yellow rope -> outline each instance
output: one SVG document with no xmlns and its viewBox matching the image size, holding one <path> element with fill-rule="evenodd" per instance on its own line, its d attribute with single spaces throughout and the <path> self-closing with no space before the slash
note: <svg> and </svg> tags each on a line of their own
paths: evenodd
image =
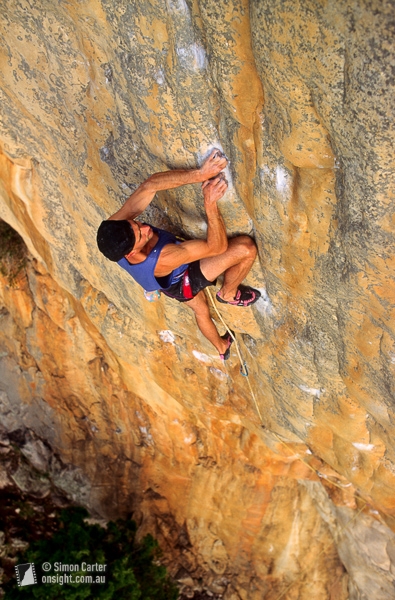
<svg viewBox="0 0 395 600">
<path fill-rule="evenodd" d="M 242 359 L 238 343 L 235 337 L 224 320 L 217 308 L 210 290 L 207 287 L 205 290 L 208 294 L 215 311 L 224 326 L 234 341 L 241 367 L 241 373 L 245 376 L 261 422 L 262 427 L 265 427 L 259 406 L 249 380 L 248 373 L 245 363 Z M 313 467 L 303 458 L 297 453 L 297 459 L 307 466 L 318 478 L 322 478 L 332 485 L 342 490 L 346 487 L 334 481 L 333 481 Z M 291 447 L 279 437 L 277 433 L 273 431 L 270 431 L 282 445 L 290 451 L 293 456 L 295 453 Z M 354 495 L 364 505 L 362 508 L 369 505 L 362 497 Z"/>
<path fill-rule="evenodd" d="M 205 290 L 208 294 L 215 311 L 226 330 L 233 339 L 239 359 L 241 367 L 241 372 L 247 380 L 248 385 L 258 413 L 262 426 L 265 427 L 259 406 L 249 380 L 247 367 L 241 356 L 239 345 L 235 337 L 225 322 L 216 306 L 212 295 L 209 289 Z M 297 453 L 297 458 L 311 470 L 318 478 L 322 478 L 340 489 L 345 489 L 342 485 L 333 481 L 313 467 Z M 356 500 L 358 499 L 362 504 L 361 508 L 357 511 L 347 523 L 340 528 L 339 534 L 346 530 L 351 524 L 361 513 L 368 503 L 354 492 L 354 496 Z M 308 564 L 301 572 L 298 578 L 289 585 L 275 600 L 281 600 L 296 582 L 300 580 L 304 572 L 311 567 Z M 293 454 L 295 454 L 291 447 L 279 437 L 275 431 L 271 431 L 271 432 L 283 446 Z M 328 544 L 318 553 L 317 558 L 327 551 L 328 549 L 334 542 L 334 540 Z"/>
<path fill-rule="evenodd" d="M 242 359 L 238 343 L 235 336 L 233 334 L 222 317 L 215 304 L 213 297 L 209 288 L 206 288 L 206 292 L 207 291 L 214 309 L 220 320 L 225 327 L 227 331 L 231 336 L 234 342 L 238 356 L 241 366 L 241 372 L 244 377 L 246 377 L 250 392 L 253 399 L 262 425 L 263 425 L 263 420 L 261 412 L 250 382 L 247 369 L 245 364 Z"/>
<path fill-rule="evenodd" d="M 248 371 L 245 363 L 242 358 L 237 340 L 227 325 L 217 308 L 210 290 L 206 287 L 206 291 L 210 298 L 213 307 L 217 315 L 229 334 L 230 334 L 234 342 L 241 366 L 241 373 L 245 376 L 261 422 L 261 426 L 265 427 L 260 409 L 255 395 L 253 391 L 249 380 Z M 297 458 L 309 468 L 318 478 L 322 477 L 332 485 L 336 486 L 340 489 L 344 489 L 344 486 L 331 480 L 312 466 L 297 453 Z M 354 495 L 363 505 L 344 526 L 340 528 L 339 534 L 341 534 L 356 518 L 368 504 L 368 503 L 359 496 Z M 297 581 L 301 579 L 301 575 L 290 584 L 275 600 L 281 600 L 289 590 Z M 294 455 L 295 454 L 291 447 L 279 437 L 277 433 L 273 431 L 270 432 L 278 439 L 278 441 Z M 317 558 L 327 550 L 334 542 L 333 539 L 328 545 L 323 548 L 316 558 Z M 302 575 L 310 567 L 310 565 L 301 570 Z"/>
<path fill-rule="evenodd" d="M 233 339 L 241 366 L 242 374 L 246 377 L 248 385 L 258 413 L 262 426 L 265 427 L 260 409 L 259 408 L 257 400 L 250 383 L 246 367 L 241 355 L 238 343 L 219 311 L 214 301 L 211 291 L 207 287 L 206 290 L 209 296 L 214 309 L 221 322 Z M 344 486 L 331 480 L 312 466 L 297 453 L 297 458 L 314 473 L 317 477 L 322 478 L 340 489 L 344 489 Z M 277 439 L 285 447 L 294 455 L 295 453 L 289 445 L 280 438 L 276 432 L 272 431 L 271 432 Z M 365 501 L 358 497 L 361 501 L 366 503 Z"/>
<path fill-rule="evenodd" d="M 326 476 L 322 473 L 313 467 L 297 453 L 297 458 L 311 470 L 320 478 L 322 478 L 329 482 L 331 484 L 339 488 L 340 489 L 344 489 L 344 486 L 331 480 Z M 272 431 L 271 430 L 271 434 L 273 434 L 281 444 L 282 444 L 294 455 L 296 454 L 295 453 L 289 445 L 280 438 L 276 432 Z"/>
</svg>

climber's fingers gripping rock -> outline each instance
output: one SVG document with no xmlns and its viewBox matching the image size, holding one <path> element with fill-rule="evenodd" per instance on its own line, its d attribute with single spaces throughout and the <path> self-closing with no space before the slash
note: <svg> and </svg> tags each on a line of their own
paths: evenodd
<svg viewBox="0 0 395 600">
<path fill-rule="evenodd" d="M 200 169 L 200 171 L 205 180 L 211 179 L 217 175 L 226 167 L 228 162 L 227 159 L 220 150 L 214 149 L 204 163 Z"/>
<path fill-rule="evenodd" d="M 203 183 L 202 187 L 204 198 L 204 202 L 206 207 L 216 203 L 220 199 L 222 198 L 225 193 L 227 189 L 228 185 L 227 181 L 223 173 L 221 173 L 216 177 Z"/>
</svg>

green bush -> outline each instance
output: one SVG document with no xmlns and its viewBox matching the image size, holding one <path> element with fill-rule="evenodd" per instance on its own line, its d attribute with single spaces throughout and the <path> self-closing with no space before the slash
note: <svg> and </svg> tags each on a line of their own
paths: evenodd
<svg viewBox="0 0 395 600">
<path fill-rule="evenodd" d="M 15 285 L 17 276 L 26 265 L 27 259 L 27 248 L 21 236 L 10 226 L 5 222 L 0 220 L 0 272 L 2 275 L 7 277 L 8 281 L 11 286 Z"/>
<path fill-rule="evenodd" d="M 69 508 L 62 511 L 59 518 L 59 528 L 52 537 L 32 542 L 24 554 L 18 557 L 18 564 L 34 563 L 37 576 L 37 585 L 17 586 L 16 580 L 12 579 L 3 588 L 5 592 L 4 600 L 25 600 L 29 598 L 48 600 L 173 600 L 178 599 L 178 590 L 168 577 L 165 568 L 157 562 L 160 554 L 157 542 L 149 534 L 138 544 L 135 539 L 136 525 L 132 520 L 121 520 L 109 523 L 106 529 L 99 526 L 87 524 L 85 520 L 88 514 L 84 508 Z M 81 571 L 58 573 L 58 575 L 70 575 L 74 577 L 84 575 L 92 575 L 94 582 L 97 577 L 97 583 L 42 583 L 43 576 L 56 575 L 54 567 L 55 562 L 70 565 L 85 563 L 107 564 L 106 571 L 89 573 Z M 50 563 L 53 567 L 48 573 L 42 569 L 42 563 Z M 105 575 L 105 584 L 101 578 Z"/>
</svg>

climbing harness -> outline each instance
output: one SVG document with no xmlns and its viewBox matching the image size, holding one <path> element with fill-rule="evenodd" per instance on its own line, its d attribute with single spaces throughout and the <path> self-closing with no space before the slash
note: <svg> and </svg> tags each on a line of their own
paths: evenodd
<svg viewBox="0 0 395 600">
<path fill-rule="evenodd" d="M 182 286 L 182 291 L 184 298 L 191 299 L 193 298 L 193 295 L 189 277 L 189 268 L 187 268 L 183 275 Z"/>
</svg>

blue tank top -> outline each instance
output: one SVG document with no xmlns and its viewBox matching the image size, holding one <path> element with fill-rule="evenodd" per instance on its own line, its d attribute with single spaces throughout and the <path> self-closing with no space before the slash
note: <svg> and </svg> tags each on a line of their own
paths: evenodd
<svg viewBox="0 0 395 600">
<path fill-rule="evenodd" d="M 125 257 L 118 261 L 118 264 L 132 276 L 138 284 L 139 284 L 147 291 L 153 291 L 159 289 L 166 290 L 180 279 L 187 268 L 188 264 L 181 265 L 172 271 L 169 275 L 162 277 L 155 277 L 154 272 L 161 251 L 165 245 L 169 244 L 180 243 L 174 235 L 166 231 L 151 226 L 154 232 L 158 234 L 159 238 L 157 242 L 151 251 L 147 256 L 145 260 L 137 264 L 130 264 Z"/>
</svg>

